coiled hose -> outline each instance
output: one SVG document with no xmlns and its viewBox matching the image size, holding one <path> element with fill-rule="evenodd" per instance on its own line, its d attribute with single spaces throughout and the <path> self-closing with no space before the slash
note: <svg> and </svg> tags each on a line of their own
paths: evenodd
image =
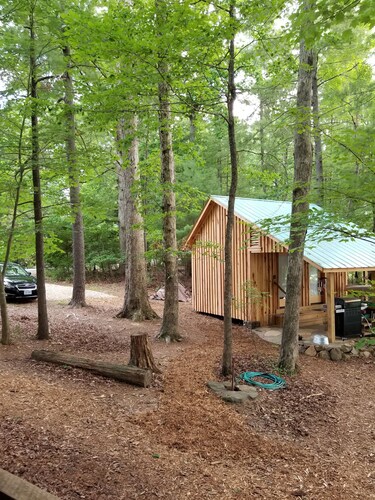
<svg viewBox="0 0 375 500">
<path fill-rule="evenodd" d="M 272 390 L 280 389 L 286 387 L 286 381 L 280 377 L 269 373 L 255 372 L 245 372 L 240 374 L 239 378 L 248 383 L 255 386 L 267 389 Z M 270 383 L 265 383 L 254 380 L 255 377 L 260 377 L 264 379 L 267 379 L 271 381 Z"/>
</svg>

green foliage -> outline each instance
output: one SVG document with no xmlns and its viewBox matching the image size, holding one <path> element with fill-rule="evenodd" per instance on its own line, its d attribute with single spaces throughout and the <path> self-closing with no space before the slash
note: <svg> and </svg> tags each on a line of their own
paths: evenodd
<svg viewBox="0 0 375 500">
<path fill-rule="evenodd" d="M 68 43 L 72 51 L 74 84 L 77 94 L 74 105 L 77 129 L 77 167 L 80 173 L 84 212 L 87 268 L 109 269 L 121 262 L 118 241 L 116 167 L 117 153 L 114 141 L 118 119 L 135 112 L 139 118 L 140 165 L 141 177 L 135 188 L 140 191 L 149 259 L 162 259 L 162 225 L 157 86 L 160 78 L 157 63 L 161 55 L 169 64 L 168 81 L 172 97 L 174 151 L 176 166 L 177 236 L 181 247 L 209 194 L 228 194 L 230 178 L 230 162 L 225 115 L 227 95 L 227 40 L 237 30 L 236 79 L 239 100 L 243 103 L 242 114 L 249 119 L 236 122 L 239 166 L 238 196 L 290 200 L 292 188 L 295 85 L 298 63 L 295 56 L 300 29 L 309 21 L 305 39 L 319 54 L 318 80 L 320 103 L 320 127 L 323 141 L 324 187 L 324 209 L 333 214 L 329 226 L 338 227 L 341 220 L 350 220 L 365 228 L 367 234 L 375 228 L 374 193 L 375 156 L 374 135 L 375 118 L 373 69 L 367 60 L 374 46 L 372 4 L 370 0 L 351 3 L 318 0 L 311 9 L 274 0 L 263 2 L 236 2 L 237 20 L 231 21 L 227 14 L 229 1 L 211 3 L 167 0 L 163 25 L 155 26 L 155 3 L 138 0 L 131 3 L 72 0 L 63 4 L 41 0 L 35 3 L 38 28 L 37 52 L 39 77 L 37 106 L 40 117 L 40 139 L 46 236 L 47 265 L 65 277 L 71 274 L 71 217 L 67 191 L 71 182 L 67 175 L 62 74 L 66 65 L 60 49 Z M 32 262 L 34 257 L 30 160 L 30 100 L 27 89 L 29 52 L 27 22 L 30 3 L 10 0 L 2 9 L 0 67 L 3 84 L 0 120 L 0 243 L 3 250 L 10 228 L 11 210 L 21 165 L 25 168 L 11 258 Z M 19 134 L 25 118 L 25 132 Z M 316 223 L 318 214 L 309 214 Z"/>
<path fill-rule="evenodd" d="M 371 346 L 375 346 L 375 338 L 366 338 L 364 337 L 355 343 L 355 348 L 357 349 L 361 349 L 366 348 Z M 371 333 L 374 333 L 375 335 L 375 330 Z"/>
</svg>

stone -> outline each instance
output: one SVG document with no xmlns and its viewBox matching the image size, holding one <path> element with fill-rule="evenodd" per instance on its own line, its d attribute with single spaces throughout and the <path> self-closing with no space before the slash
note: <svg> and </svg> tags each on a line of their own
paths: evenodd
<svg viewBox="0 0 375 500">
<path fill-rule="evenodd" d="M 208 381 L 207 384 L 208 387 L 215 392 L 217 392 L 225 390 L 224 384 L 220 382 L 214 381 Z"/>
<path fill-rule="evenodd" d="M 318 352 L 318 357 L 322 359 L 328 359 L 329 361 L 330 357 L 329 352 L 326 350 L 322 350 Z"/>
<path fill-rule="evenodd" d="M 231 381 L 227 381 L 223 383 L 225 389 L 228 390 L 232 390 L 232 383 Z M 238 389 L 236 381 L 234 381 L 234 390 L 238 390 Z"/>
<path fill-rule="evenodd" d="M 224 390 L 217 394 L 224 400 L 224 401 L 237 404 L 242 404 L 247 400 L 248 400 L 249 396 L 247 393 L 240 391 L 236 391 Z"/>
<path fill-rule="evenodd" d="M 369 358 L 371 357 L 371 353 L 370 352 L 366 350 L 367 351 L 362 351 L 359 353 L 360 357 Z"/>
<path fill-rule="evenodd" d="M 329 351 L 330 359 L 333 361 L 340 361 L 342 358 L 342 354 L 343 354 L 340 348 L 338 347 L 334 347 Z"/>
<path fill-rule="evenodd" d="M 342 344 L 340 347 L 340 348 L 342 352 L 348 354 L 346 353 L 351 353 L 353 348 L 353 346 L 351 345 L 346 344 Z"/>
<path fill-rule="evenodd" d="M 241 384 L 239 385 L 238 386 L 238 390 L 244 392 L 248 394 L 249 398 L 254 399 L 256 399 L 258 396 L 258 392 L 256 388 L 249 385 Z"/>
<path fill-rule="evenodd" d="M 351 356 L 354 357 L 358 357 L 359 355 L 359 351 L 355 348 L 353 347 L 351 352 Z"/>
<path fill-rule="evenodd" d="M 317 353 L 318 351 L 318 353 L 324 350 L 326 350 L 327 346 L 323 345 L 316 345 L 314 346 L 316 351 Z"/>
<path fill-rule="evenodd" d="M 299 347 L 299 352 L 300 354 L 304 354 L 307 348 L 307 346 L 303 344 L 300 344 Z"/>
<path fill-rule="evenodd" d="M 316 346 L 311 345 L 305 350 L 304 354 L 305 354 L 311 357 L 316 357 L 317 353 L 315 347 Z"/>
<path fill-rule="evenodd" d="M 343 361 L 347 361 L 351 359 L 352 355 L 351 357 L 350 353 L 343 353 L 342 355 L 342 359 Z"/>
</svg>

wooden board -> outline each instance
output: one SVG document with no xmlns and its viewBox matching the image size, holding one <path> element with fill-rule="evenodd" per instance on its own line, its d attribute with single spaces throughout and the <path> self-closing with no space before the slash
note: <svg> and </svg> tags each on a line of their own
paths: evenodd
<svg viewBox="0 0 375 500">
<path fill-rule="evenodd" d="M 13 500 L 57 500 L 59 498 L 41 489 L 25 480 L 2 469 L 0 469 L 0 498 L 6 500 L 10 499 Z"/>
</svg>

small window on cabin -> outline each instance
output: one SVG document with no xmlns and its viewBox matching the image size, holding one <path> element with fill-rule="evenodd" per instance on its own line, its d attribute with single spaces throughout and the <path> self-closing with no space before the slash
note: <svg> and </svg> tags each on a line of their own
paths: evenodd
<svg viewBox="0 0 375 500">
<path fill-rule="evenodd" d="M 286 294 L 287 275 L 288 261 L 288 254 L 284 253 L 282 253 L 278 255 L 278 289 L 279 299 L 281 299 L 285 298 Z"/>
</svg>

